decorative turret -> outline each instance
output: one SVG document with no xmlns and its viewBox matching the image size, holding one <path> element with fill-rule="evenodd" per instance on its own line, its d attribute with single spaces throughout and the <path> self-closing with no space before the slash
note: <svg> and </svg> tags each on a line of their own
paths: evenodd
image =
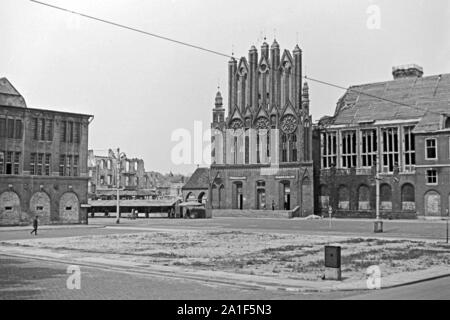
<svg viewBox="0 0 450 320">
<path fill-rule="evenodd" d="M 252 110 L 256 110 L 258 107 L 258 83 L 257 79 L 258 73 L 257 75 L 258 63 L 258 52 L 255 46 L 252 46 L 249 52 L 249 60 L 250 66 L 249 81 L 250 95 L 249 99 L 248 104 Z"/>
<path fill-rule="evenodd" d="M 294 68 L 293 80 L 294 88 L 294 92 L 293 96 L 294 100 L 294 106 L 296 110 L 299 110 L 302 106 L 302 96 L 301 92 L 302 76 L 302 51 L 299 46 L 298 43 L 293 50 Z"/>
<path fill-rule="evenodd" d="M 223 99 L 221 95 L 221 93 L 219 90 L 216 95 L 215 102 L 215 107 L 218 108 L 223 108 Z"/>
<path fill-rule="evenodd" d="M 270 104 L 279 107 L 280 105 L 280 101 L 281 97 L 280 92 L 280 74 L 279 70 L 280 60 L 280 48 L 278 43 L 275 39 L 271 47 L 270 67 L 271 71 L 270 80 L 271 85 L 270 90 Z"/>
<path fill-rule="evenodd" d="M 231 114 L 234 108 L 237 104 L 237 80 L 236 75 L 237 67 L 237 63 L 236 59 L 233 57 L 229 60 L 228 67 L 228 115 L 232 115 Z"/>
<path fill-rule="evenodd" d="M 215 107 L 213 110 L 213 123 L 220 123 L 224 122 L 225 116 L 225 110 L 223 107 L 223 99 L 220 90 L 220 88 L 218 88 L 219 90 L 216 95 L 215 100 Z"/>
</svg>

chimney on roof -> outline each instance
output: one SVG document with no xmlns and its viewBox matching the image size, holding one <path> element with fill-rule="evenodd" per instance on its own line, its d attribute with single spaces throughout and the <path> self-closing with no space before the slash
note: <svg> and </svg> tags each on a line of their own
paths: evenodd
<svg viewBox="0 0 450 320">
<path fill-rule="evenodd" d="M 411 64 L 407 65 L 397 66 L 392 68 L 392 72 L 394 79 L 407 78 L 421 78 L 423 75 L 423 68 L 415 64 Z"/>
</svg>

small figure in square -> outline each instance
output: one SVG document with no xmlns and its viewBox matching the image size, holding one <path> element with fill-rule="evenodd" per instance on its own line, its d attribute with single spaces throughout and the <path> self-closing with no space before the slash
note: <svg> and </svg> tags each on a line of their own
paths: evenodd
<svg viewBox="0 0 450 320">
<path fill-rule="evenodd" d="M 34 232 L 35 236 L 37 236 L 38 222 L 39 224 L 38 220 L 38 216 L 34 216 L 36 217 L 33 220 L 33 229 L 30 234 L 33 234 Z"/>
</svg>

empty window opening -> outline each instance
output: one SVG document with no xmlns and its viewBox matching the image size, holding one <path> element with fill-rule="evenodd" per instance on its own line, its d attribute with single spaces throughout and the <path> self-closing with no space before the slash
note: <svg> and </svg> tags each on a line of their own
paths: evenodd
<svg viewBox="0 0 450 320">
<path fill-rule="evenodd" d="M 356 167 L 357 165 L 357 150 L 356 131 L 347 131 L 342 133 L 342 158 L 341 156 L 342 163 L 342 167 L 345 168 L 349 168 Z"/>
<path fill-rule="evenodd" d="M 382 130 L 383 144 L 383 168 L 384 172 L 394 172 L 394 167 L 398 165 L 399 161 L 399 149 L 398 128 L 388 128 Z"/>
<path fill-rule="evenodd" d="M 337 159 L 337 139 L 336 132 L 331 132 L 329 133 L 323 133 L 321 137 L 321 152 L 322 164 L 322 168 L 326 169 L 331 168 L 331 167 L 336 165 Z"/>
<path fill-rule="evenodd" d="M 377 136 L 377 132 L 374 128 L 373 130 L 365 130 L 361 131 L 361 167 L 368 168 L 372 167 L 376 162 L 377 158 L 378 146 Z"/>
<path fill-rule="evenodd" d="M 416 162 L 415 155 L 415 137 L 413 133 L 412 132 L 414 128 L 415 127 L 405 127 L 404 130 L 404 170 L 408 172 L 414 171 Z"/>
<path fill-rule="evenodd" d="M 426 139 L 426 159 L 429 160 L 437 159 L 437 146 L 436 139 Z"/>
</svg>

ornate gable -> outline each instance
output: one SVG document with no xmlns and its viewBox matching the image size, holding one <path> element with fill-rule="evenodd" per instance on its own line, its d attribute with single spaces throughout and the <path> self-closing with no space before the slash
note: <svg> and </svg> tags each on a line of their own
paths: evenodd
<svg viewBox="0 0 450 320">
<path fill-rule="evenodd" d="M 280 65 L 282 69 L 289 69 L 293 67 L 294 63 L 293 64 L 293 59 L 289 51 L 287 50 L 285 50 L 282 56 Z"/>
<path fill-rule="evenodd" d="M 258 71 L 262 74 L 268 72 L 270 69 L 270 65 L 268 59 L 266 57 L 262 56 L 259 62 L 258 67 Z"/>
<path fill-rule="evenodd" d="M 245 57 L 242 57 L 239 62 L 237 70 L 237 74 L 240 76 L 244 76 L 248 74 L 249 70 L 249 66 L 247 61 Z"/>
<path fill-rule="evenodd" d="M 296 116 L 294 117 L 298 117 L 298 115 L 293 106 L 291 102 L 289 100 L 286 105 L 282 111 L 281 114 L 281 118 L 285 116 L 286 115 L 290 114 Z"/>
</svg>

